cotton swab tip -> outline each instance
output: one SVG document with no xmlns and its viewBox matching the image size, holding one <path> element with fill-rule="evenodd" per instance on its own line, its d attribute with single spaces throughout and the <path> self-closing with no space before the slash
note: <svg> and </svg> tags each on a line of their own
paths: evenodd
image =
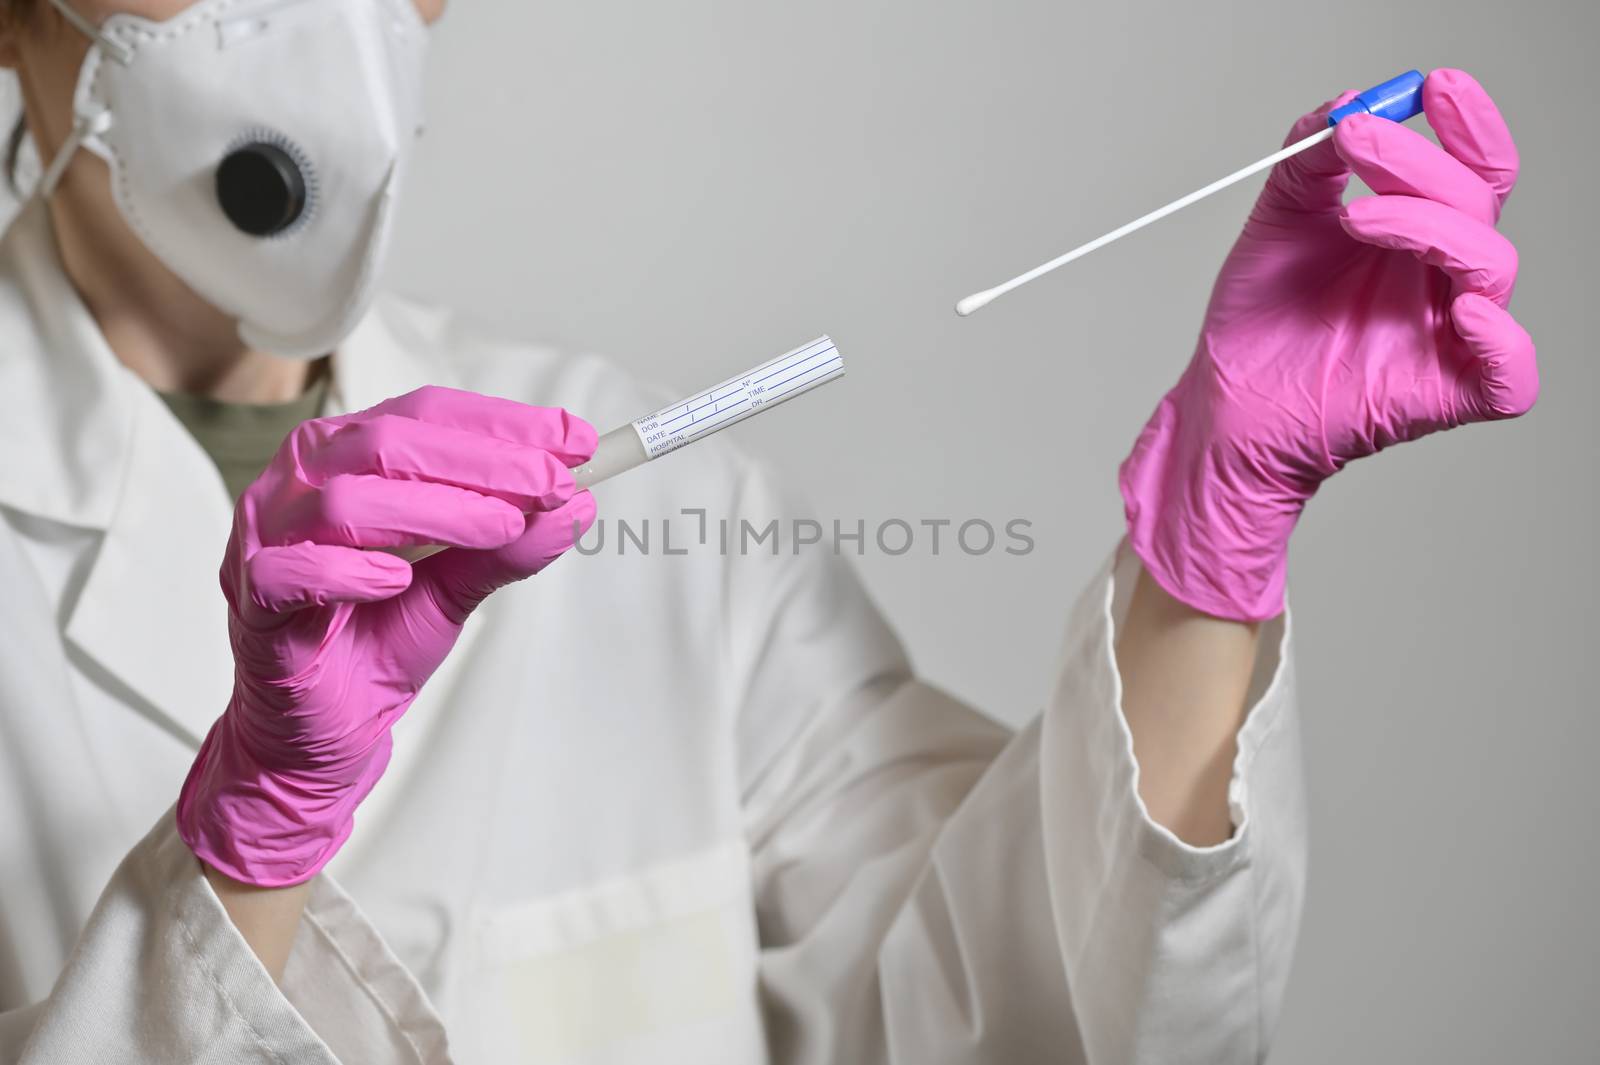
<svg viewBox="0 0 1600 1065">
<path fill-rule="evenodd" d="M 1002 293 L 997 289 L 990 289 L 964 297 L 955 306 L 956 313 L 962 317 L 967 317 L 986 306 Z"/>
</svg>

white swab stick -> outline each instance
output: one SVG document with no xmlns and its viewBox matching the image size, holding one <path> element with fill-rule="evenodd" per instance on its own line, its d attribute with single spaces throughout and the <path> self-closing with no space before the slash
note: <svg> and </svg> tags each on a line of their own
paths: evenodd
<svg viewBox="0 0 1600 1065">
<path fill-rule="evenodd" d="M 1420 71 L 1411 69 L 1352 97 L 1328 112 L 1328 127 L 1112 231 L 1057 258 L 1000 285 L 966 297 L 956 304 L 956 313 L 965 318 L 1002 295 L 1169 215 L 1241 180 L 1328 140 L 1339 122 L 1355 114 L 1372 115 L 1401 123 L 1423 112 L 1422 91 L 1426 78 Z"/>
<path fill-rule="evenodd" d="M 956 313 L 964 317 L 972 314 L 997 298 L 1083 256 L 1087 255 L 1244 179 L 1329 139 L 1335 130 L 1331 126 L 1136 219 L 1002 284 L 966 297 L 956 304 Z"/>
</svg>

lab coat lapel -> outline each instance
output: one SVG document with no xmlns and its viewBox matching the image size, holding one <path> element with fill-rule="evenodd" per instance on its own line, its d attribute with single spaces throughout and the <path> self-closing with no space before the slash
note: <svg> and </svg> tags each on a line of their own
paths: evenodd
<svg viewBox="0 0 1600 1065">
<path fill-rule="evenodd" d="M 67 279 L 59 262 L 47 213 L 40 201 L 30 201 L 19 210 L 0 241 L 0 416 L 0 505 L 67 525 L 103 529 L 113 510 L 132 422 L 125 396 L 127 380 Z"/>
<path fill-rule="evenodd" d="M 133 411 L 122 483 L 99 553 L 66 627 L 66 636 L 85 656 L 140 697 L 143 712 L 196 745 L 225 706 L 232 685 L 232 655 L 227 636 L 227 615 L 217 576 L 231 528 L 231 507 L 215 466 L 148 387 L 131 377 L 107 350 L 106 357 L 128 380 L 122 401 Z M 427 383 L 452 383 L 426 336 L 412 335 L 405 315 L 392 322 L 374 313 L 360 326 L 334 359 L 334 396 L 326 413 L 364 408 Z"/>
<path fill-rule="evenodd" d="M 75 596 L 71 580 L 56 613 L 77 666 L 135 710 L 184 741 L 197 745 L 226 703 L 232 685 L 232 657 L 217 573 L 231 527 L 231 506 L 214 464 L 148 387 L 117 360 L 61 268 L 46 207 L 36 200 L 23 205 L 0 244 L 0 384 L 0 504 L 50 521 L 103 532 Z M 335 359 L 334 409 L 359 409 L 427 383 L 454 384 L 439 351 L 446 345 L 426 313 L 396 304 L 392 315 L 371 314 Z"/>
<path fill-rule="evenodd" d="M 137 382 L 127 393 L 135 415 L 118 501 L 82 591 L 67 620 L 65 636 L 91 663 L 122 683 L 141 704 L 136 708 L 196 746 L 226 704 L 232 685 L 232 657 L 228 639 L 226 606 L 216 578 L 230 530 L 230 505 L 218 473 L 206 455 L 152 393 Z"/>
<path fill-rule="evenodd" d="M 150 390 L 117 360 L 61 268 L 45 204 L 34 199 L 21 208 L 0 244 L 0 325 L 8 348 L 0 358 L 0 447 L 9 459 L 0 465 L 0 503 L 48 521 L 102 532 L 91 558 L 73 561 L 81 581 L 68 581 L 56 614 L 75 666 L 153 722 L 184 740 L 196 743 L 225 704 L 232 683 L 223 601 L 214 578 L 228 532 L 229 508 L 219 474 Z"/>
<path fill-rule="evenodd" d="M 133 414 L 122 487 L 99 553 L 67 626 L 66 635 L 84 654 L 138 695 L 164 726 L 197 744 L 230 698 L 233 671 L 226 608 L 216 577 L 231 529 L 231 507 L 215 466 L 155 395 L 130 377 L 125 399 Z M 396 327 L 374 314 L 366 320 L 334 359 L 335 397 L 329 411 L 362 409 L 427 383 L 448 383 L 449 376 L 421 336 L 403 344 L 396 334 L 406 335 L 404 320 Z"/>
</svg>

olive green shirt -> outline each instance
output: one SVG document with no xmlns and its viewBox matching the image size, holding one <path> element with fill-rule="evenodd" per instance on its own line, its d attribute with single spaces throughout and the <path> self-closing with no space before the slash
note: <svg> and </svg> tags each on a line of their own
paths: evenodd
<svg viewBox="0 0 1600 1065">
<path fill-rule="evenodd" d="M 244 490 L 264 469 L 288 434 L 301 423 L 319 416 L 329 389 L 329 374 L 321 373 L 300 397 L 284 403 L 262 404 L 231 403 L 180 393 L 158 393 L 161 399 L 214 462 L 232 499 L 237 500 Z"/>
</svg>

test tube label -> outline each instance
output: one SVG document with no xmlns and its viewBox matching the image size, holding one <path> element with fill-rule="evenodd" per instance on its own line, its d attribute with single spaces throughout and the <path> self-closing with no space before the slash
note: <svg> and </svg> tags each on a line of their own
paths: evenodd
<svg viewBox="0 0 1600 1065">
<path fill-rule="evenodd" d="M 844 371 L 842 356 L 830 337 L 824 336 L 807 345 L 797 348 L 686 400 L 660 410 L 632 423 L 649 460 L 656 458 L 760 412 L 764 408 L 785 401 L 842 375 Z"/>
</svg>

